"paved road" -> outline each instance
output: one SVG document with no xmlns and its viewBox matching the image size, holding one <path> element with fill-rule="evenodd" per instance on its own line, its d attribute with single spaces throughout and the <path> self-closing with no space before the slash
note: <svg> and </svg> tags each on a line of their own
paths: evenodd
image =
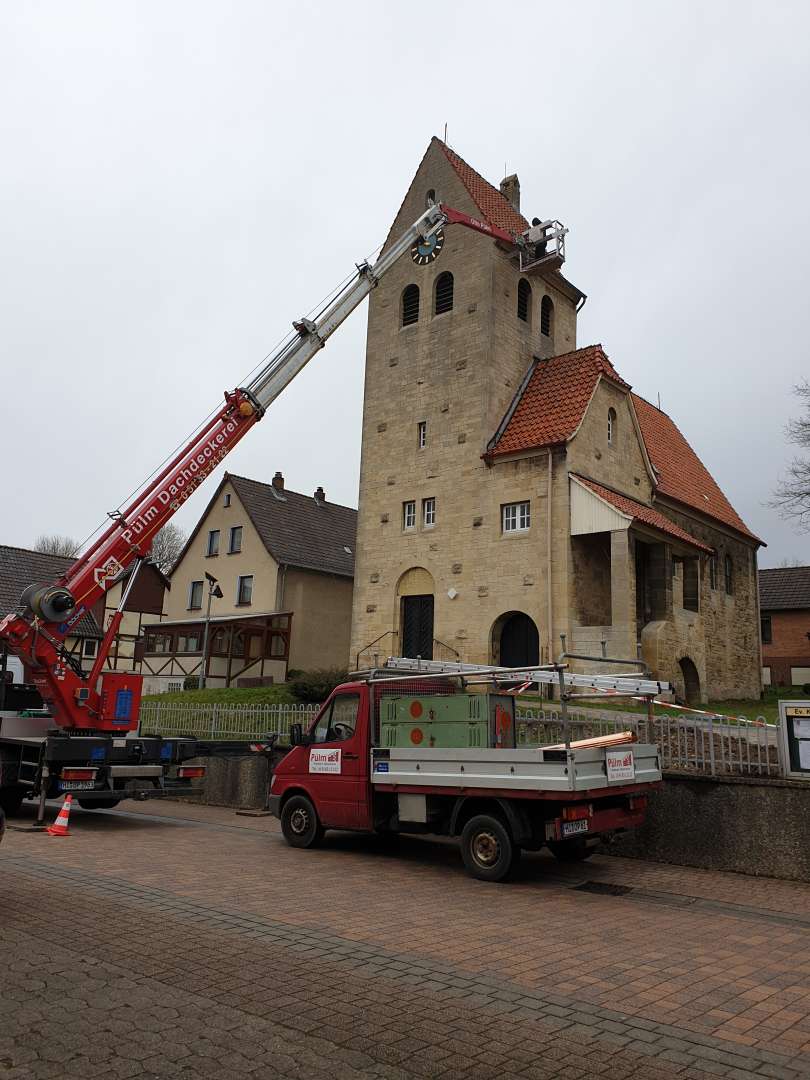
<svg viewBox="0 0 810 1080">
<path fill-rule="evenodd" d="M 516 884 L 495 886 L 469 880 L 450 844 L 405 839 L 395 853 L 361 837 L 332 836 L 320 852 L 287 849 L 272 819 L 238 817 L 228 810 L 165 803 L 129 807 L 126 812 L 73 813 L 71 837 L 61 840 L 32 832 L 22 817 L 0 847 L 0 1078 L 168 1077 L 391 1078 L 582 1080 L 593 1078 L 810 1077 L 810 886 L 598 856 L 585 865 L 564 869 L 546 857 L 529 857 Z"/>
</svg>

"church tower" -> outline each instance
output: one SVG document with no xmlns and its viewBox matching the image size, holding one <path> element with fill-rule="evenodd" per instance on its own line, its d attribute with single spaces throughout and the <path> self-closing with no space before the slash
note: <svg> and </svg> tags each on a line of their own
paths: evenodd
<svg viewBox="0 0 810 1080">
<path fill-rule="evenodd" d="M 483 455 L 536 360 L 576 349 L 576 314 L 585 296 L 562 276 L 554 262 L 522 271 L 515 253 L 491 238 L 456 225 L 447 227 L 435 250 L 403 257 L 371 294 L 369 307 L 351 666 L 367 666 L 390 654 L 490 663 L 492 650 L 468 629 L 482 620 L 482 606 L 497 583 L 489 573 L 479 581 L 472 567 L 502 564 L 500 523 L 503 503 L 509 500 L 502 473 L 496 486 Z M 433 137 L 390 229 L 389 243 L 418 218 L 430 201 L 443 203 L 519 236 L 531 227 L 521 210 L 518 176 L 506 177 L 496 189 L 439 139 Z M 532 566 L 542 556 L 537 546 L 508 552 L 516 562 L 509 580 L 541 579 Z M 525 586 L 514 598 L 515 610 L 528 611 L 532 603 Z M 544 464 L 520 462 L 515 472 L 535 468 L 539 498 Z M 543 605 L 537 598 L 537 619 Z"/>
</svg>

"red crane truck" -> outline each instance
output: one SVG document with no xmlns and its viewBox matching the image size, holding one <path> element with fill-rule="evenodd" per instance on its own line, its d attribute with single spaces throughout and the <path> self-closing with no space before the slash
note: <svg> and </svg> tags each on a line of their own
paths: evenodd
<svg viewBox="0 0 810 1080">
<path fill-rule="evenodd" d="M 262 417 L 268 407 L 403 254 L 410 252 L 415 261 L 430 261 L 441 247 L 443 227 L 456 222 L 495 239 L 523 260 L 561 264 L 565 229 L 551 220 L 518 237 L 443 205 L 432 205 L 371 265 L 362 261 L 351 281 L 312 318 L 302 316 L 277 352 L 246 385 L 225 393 L 225 399 L 192 435 L 180 451 L 156 471 L 124 508 L 109 513 L 110 523 L 57 581 L 33 582 L 23 591 L 16 611 L 0 616 L 0 793 L 0 803 L 13 808 L 23 796 L 39 799 L 39 820 L 44 817 L 46 797 L 76 789 L 88 805 L 112 805 L 121 798 L 165 793 L 168 782 L 182 786 L 205 769 L 183 763 L 203 749 L 192 740 L 137 738 L 141 682 L 139 674 L 102 671 L 123 615 L 123 607 L 141 566 L 149 556 L 153 538 L 193 492 Z M 77 622 L 126 570 L 130 570 L 119 608 L 110 623 L 90 671 L 63 644 Z M 4 657 L 10 653 L 21 660 L 46 710 L 31 710 L 10 699 L 26 697 L 23 690 L 6 689 Z M 543 244 L 537 248 L 538 229 L 543 233 Z"/>
<path fill-rule="evenodd" d="M 275 767 L 271 781 L 270 809 L 280 820 L 284 837 L 292 847 L 317 847 L 327 828 L 384 834 L 423 833 L 460 838 L 462 859 L 468 872 L 481 880 L 502 881 L 513 872 L 522 850 L 537 850 L 546 845 L 562 861 L 586 859 L 600 839 L 643 823 L 649 792 L 661 784 L 661 768 L 657 746 L 635 742 L 631 731 L 571 743 L 565 700 L 573 686 L 650 697 L 669 688 L 640 674 L 614 677 L 569 674 L 561 663 L 528 670 L 427 663 L 423 674 L 403 676 L 401 670 L 415 665 L 391 659 L 387 668 L 336 688 L 305 733 L 298 724 L 292 728 L 292 749 Z M 490 691 L 528 683 L 558 682 L 562 700 L 564 742 L 542 747 L 517 747 L 514 694 Z"/>
</svg>

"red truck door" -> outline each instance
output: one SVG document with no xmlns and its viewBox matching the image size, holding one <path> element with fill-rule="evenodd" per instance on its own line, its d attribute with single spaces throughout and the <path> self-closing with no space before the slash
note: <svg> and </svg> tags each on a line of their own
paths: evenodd
<svg viewBox="0 0 810 1080">
<path fill-rule="evenodd" d="M 313 742 L 303 749 L 306 755 L 309 784 L 321 823 L 326 826 L 354 829 L 367 829 L 371 827 L 368 770 L 368 691 L 364 688 L 337 691 L 327 704 L 310 733 Z"/>
</svg>

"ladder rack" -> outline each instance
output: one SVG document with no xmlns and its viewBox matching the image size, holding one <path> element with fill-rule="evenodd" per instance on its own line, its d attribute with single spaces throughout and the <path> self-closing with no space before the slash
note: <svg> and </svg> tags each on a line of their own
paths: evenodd
<svg viewBox="0 0 810 1080">
<path fill-rule="evenodd" d="M 414 678 L 436 678 L 449 675 L 469 677 L 479 676 L 499 682 L 528 682 L 558 686 L 562 685 L 567 689 L 583 688 L 611 692 L 615 694 L 651 696 L 672 692 L 671 684 L 639 676 L 587 675 L 568 672 L 560 665 L 534 666 L 522 668 L 509 668 L 490 665 L 480 665 L 399 657 L 389 657 L 383 666 L 388 678 L 394 673 L 403 672 Z"/>
</svg>

